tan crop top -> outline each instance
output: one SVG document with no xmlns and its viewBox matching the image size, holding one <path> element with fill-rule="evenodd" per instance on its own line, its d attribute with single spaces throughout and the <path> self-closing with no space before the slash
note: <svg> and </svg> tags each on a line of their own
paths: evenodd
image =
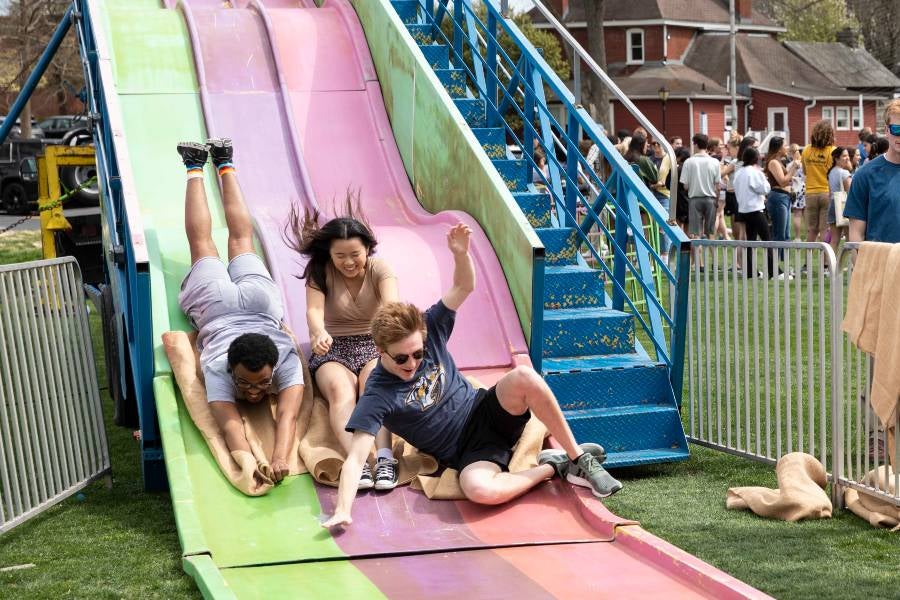
<svg viewBox="0 0 900 600">
<path fill-rule="evenodd" d="M 355 299 L 347 286 L 345 279 L 336 269 L 330 260 L 325 269 L 327 290 L 325 294 L 324 314 L 325 328 L 332 337 L 369 334 L 371 322 L 380 304 L 380 296 L 378 289 L 382 281 L 395 276 L 387 263 L 377 258 L 367 258 L 363 283 Z M 318 289 L 310 280 L 308 286 Z"/>
</svg>

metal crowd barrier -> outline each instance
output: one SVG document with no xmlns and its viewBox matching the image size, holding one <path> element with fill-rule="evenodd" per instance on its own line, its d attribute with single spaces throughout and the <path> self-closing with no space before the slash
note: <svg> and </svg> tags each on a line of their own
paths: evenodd
<svg viewBox="0 0 900 600">
<path fill-rule="evenodd" d="M 894 422 L 885 428 L 870 407 L 868 401 L 871 385 L 874 362 L 871 356 L 855 347 L 837 324 L 834 339 L 836 375 L 834 405 L 837 416 L 835 438 L 840 441 L 835 450 L 834 480 L 839 500 L 843 503 L 843 489 L 852 488 L 900 506 L 900 473 L 896 472 L 900 459 L 900 449 L 896 448 L 893 432 L 900 431 L 900 416 L 895 417 Z M 839 267 L 835 283 L 835 297 L 833 318 L 838 324 L 844 314 L 848 289 L 859 244 L 847 244 L 841 249 L 838 259 Z"/>
<path fill-rule="evenodd" d="M 833 428 L 829 391 L 832 387 L 831 352 L 832 311 L 830 301 L 835 260 L 833 250 L 825 243 L 719 241 L 695 240 L 688 322 L 688 341 L 684 420 L 688 438 L 695 443 L 769 463 L 792 451 L 804 451 L 817 457 L 830 470 L 830 440 Z M 771 253 L 772 269 L 770 273 L 767 259 Z M 748 278 L 748 264 L 752 263 L 752 272 Z"/>
<path fill-rule="evenodd" d="M 7 531 L 80 490 L 93 481 L 110 473 L 110 464 L 85 302 L 82 292 L 80 271 L 74 257 L 0 266 L 0 533 Z"/>
</svg>

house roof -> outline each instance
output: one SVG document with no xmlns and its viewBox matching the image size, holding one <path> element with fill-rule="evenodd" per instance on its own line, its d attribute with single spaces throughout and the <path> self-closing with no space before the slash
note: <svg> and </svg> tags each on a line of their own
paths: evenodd
<svg viewBox="0 0 900 600">
<path fill-rule="evenodd" d="M 740 33 L 736 37 L 736 73 L 738 85 L 744 85 L 808 99 L 817 98 L 856 98 L 857 94 L 841 88 L 802 60 L 771 36 Z M 686 65 L 717 81 L 726 82 L 730 71 L 729 35 L 712 33 L 707 33 L 697 36 L 684 61 Z"/>
<path fill-rule="evenodd" d="M 888 91 L 900 88 L 900 79 L 865 50 L 860 48 L 853 48 L 838 42 L 785 42 L 784 44 L 791 52 L 825 76 L 835 85 L 845 88 L 866 89 L 884 88 Z"/>
<path fill-rule="evenodd" d="M 668 89 L 671 97 L 728 97 L 728 91 L 723 85 L 696 70 L 682 64 L 674 63 L 665 64 L 656 62 L 638 66 L 630 65 L 614 65 L 610 67 L 609 74 L 622 91 L 628 96 L 633 98 L 646 97 L 657 98 L 659 89 L 664 86 Z"/>
<path fill-rule="evenodd" d="M 727 0 L 605 0 L 604 21 L 627 21 L 660 20 L 699 23 L 710 23 L 726 25 L 730 23 L 728 4 Z M 738 21 L 738 28 L 750 26 L 773 28 L 783 31 L 782 27 L 758 11 L 753 9 L 750 20 Z M 569 0 L 569 11 L 565 16 L 564 23 L 582 23 L 586 21 L 584 5 L 585 0 Z M 538 10 L 533 8 L 528 13 L 535 24 L 547 23 L 546 19 Z"/>
</svg>

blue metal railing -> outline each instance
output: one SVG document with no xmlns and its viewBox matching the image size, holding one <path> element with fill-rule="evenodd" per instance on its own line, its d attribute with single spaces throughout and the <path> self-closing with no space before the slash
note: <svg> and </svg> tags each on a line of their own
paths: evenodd
<svg viewBox="0 0 900 600">
<path fill-rule="evenodd" d="M 483 0 L 485 21 L 470 0 L 420 0 L 422 24 L 430 25 L 433 39 L 451 48 L 453 67 L 464 69 L 470 94 L 485 101 L 487 127 L 501 127 L 521 148 L 529 182 L 536 170 L 540 182 L 544 183 L 556 206 L 554 226 L 573 227 L 582 248 L 594 258 L 612 286 L 612 307 L 621 311 L 627 306 L 650 339 L 658 359 L 670 366 L 676 394 L 682 385 L 689 260 L 689 243 L 682 230 L 672 223 L 667 212 L 607 138 L 605 133 L 579 104 L 563 82 L 511 20 L 503 17 L 496 0 Z M 670 240 L 677 255 L 674 273 L 642 234 L 643 214 Z M 579 152 L 579 142 L 584 136 L 592 142 L 611 169 L 612 176 L 604 180 Z M 588 234 L 595 226 L 613 253 L 613 268 L 608 268 Z M 625 278 L 629 273 L 639 284 L 647 305 L 642 312 L 626 291 Z M 662 273 L 674 301 L 670 302 L 654 282 L 654 271 Z M 541 173 L 533 153 L 540 147 L 548 160 L 548 174 Z M 501 33 L 519 52 L 520 58 L 514 62 L 499 41 Z M 579 189 L 579 177 L 598 192 L 593 203 Z M 565 126 L 560 123 L 549 107 L 548 93 L 561 109 Z M 615 231 L 607 227 L 599 215 L 605 210 L 615 215 Z M 521 119 L 521 132 L 516 130 L 509 116 Z M 449 19 L 453 30 L 446 34 L 440 26 Z M 579 204 L 587 214 L 580 223 L 577 216 Z M 543 306 L 534 306 L 534 319 L 539 318 Z M 627 255 L 629 245 L 634 246 L 634 261 Z"/>
</svg>

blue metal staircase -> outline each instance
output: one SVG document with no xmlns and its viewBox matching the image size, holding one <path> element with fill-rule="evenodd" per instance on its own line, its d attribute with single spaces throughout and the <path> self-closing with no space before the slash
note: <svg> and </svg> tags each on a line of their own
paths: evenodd
<svg viewBox="0 0 900 600">
<path fill-rule="evenodd" d="M 558 123 L 555 133 L 563 135 L 570 151 L 565 163 L 558 163 L 549 129 L 526 131 L 518 145 L 528 150 L 534 138 L 554 150 L 546 192 L 532 184 L 534 161 L 531 151 L 516 159 L 507 151 L 507 136 L 515 133 L 501 115 L 504 102 L 498 96 L 504 86 L 497 75 L 497 56 L 483 56 L 475 40 L 482 38 L 485 48 L 497 53 L 496 30 L 500 17 L 496 6 L 487 1 L 488 25 L 481 22 L 469 0 L 458 0 L 452 8 L 433 0 L 395 0 L 391 3 L 545 247 L 543 307 L 533 307 L 534 318 L 542 318 L 542 335 L 530 345 L 541 344 L 536 366 L 556 395 L 578 441 L 598 441 L 608 450 L 607 466 L 618 467 L 683 460 L 689 456 L 673 386 L 673 360 L 680 360 L 677 320 L 661 310 L 665 303 L 653 286 L 649 259 L 659 257 L 642 236 L 641 226 L 627 228 L 631 237 L 606 231 L 616 257 L 615 271 L 589 267 L 581 252 L 600 257 L 585 235 L 592 223 L 578 222 L 575 213 L 577 166 L 578 133 L 582 127 L 599 144 L 609 145 L 594 122 L 562 132 Z M 598 181 L 602 200 L 614 202 L 616 218 L 622 223 L 640 223 L 638 202 L 656 201 L 645 187 L 637 192 L 630 167 L 621 160 L 613 165 L 618 178 L 612 191 L 613 180 Z M 524 88 L 532 97 L 523 104 L 549 114 L 543 94 L 545 81 L 534 80 L 534 67 L 526 61 L 543 62 L 536 50 L 521 37 L 522 57 L 508 83 L 507 98 Z M 633 300 L 625 297 L 624 278 L 627 270 L 640 277 L 645 295 L 650 293 L 657 302 L 641 317 Z M 652 359 L 636 340 L 635 317 L 650 335 L 660 360 Z M 632 243 L 641 261 L 639 265 L 626 264 L 625 247 Z M 444 18 L 452 19 L 455 33 L 449 38 L 439 28 Z M 594 203 L 587 211 L 600 225 L 601 203 Z M 680 230 L 661 228 L 678 242 L 684 240 Z M 670 345 L 662 329 L 660 311 L 668 321 Z M 508 36 L 515 24 L 502 22 Z M 470 55 L 466 63 L 462 50 L 464 42 Z M 542 113 L 542 124 L 553 125 Z M 680 367 L 675 378 L 680 389 Z"/>
</svg>

